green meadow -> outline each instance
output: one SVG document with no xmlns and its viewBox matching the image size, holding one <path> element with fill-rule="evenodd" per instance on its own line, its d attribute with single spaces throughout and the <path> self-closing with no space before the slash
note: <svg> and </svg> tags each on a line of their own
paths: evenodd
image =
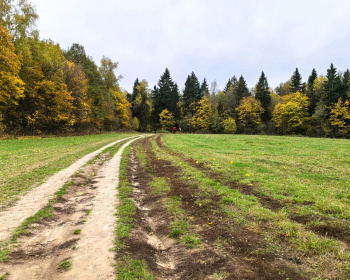
<svg viewBox="0 0 350 280">
<path fill-rule="evenodd" d="M 7 206 L 31 189 L 44 181 L 47 176 L 51 175 L 67 167 L 83 156 L 100 148 L 116 140 L 131 136 L 137 134 L 127 133 L 111 133 L 107 134 L 67 137 L 31 138 L 0 140 L 0 208 Z"/>
<path fill-rule="evenodd" d="M 350 219 L 350 158 L 349 154 L 350 146 L 350 140 L 326 139 L 297 137 L 257 136 L 233 135 L 184 135 L 164 135 L 163 141 L 171 150 L 181 154 L 187 158 L 191 158 L 222 174 L 228 180 L 254 186 L 261 195 L 267 195 L 287 204 L 299 204 L 305 206 L 297 208 L 301 211 L 321 214 L 339 218 Z"/>
</svg>

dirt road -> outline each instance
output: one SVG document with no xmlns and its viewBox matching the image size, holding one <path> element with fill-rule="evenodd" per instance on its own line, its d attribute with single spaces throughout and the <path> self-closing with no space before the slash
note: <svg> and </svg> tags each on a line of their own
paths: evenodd
<svg viewBox="0 0 350 280">
<path fill-rule="evenodd" d="M 41 223 L 31 225 L 30 234 L 20 236 L 18 246 L 14 248 L 9 263 L 0 264 L 0 276 L 7 272 L 11 274 L 5 279 L 114 279 L 114 254 L 109 250 L 113 247 L 114 231 L 116 221 L 115 212 L 120 159 L 125 148 L 140 137 L 131 140 L 127 138 L 112 143 L 84 157 L 68 168 L 51 177 L 46 183 L 29 193 L 18 202 L 15 206 L 8 210 L 0 213 L 0 235 L 2 239 L 8 238 L 13 230 L 26 218 L 32 215 L 47 204 L 50 197 L 79 170 L 82 170 L 74 178 L 73 184 L 68 188 L 66 193 L 53 204 L 53 216 Z M 118 149 L 117 153 L 111 158 L 111 151 L 103 154 L 92 164 L 84 165 L 108 147 L 119 144 L 126 140 L 130 140 Z M 71 265 L 71 269 L 65 272 L 62 264 Z M 58 269 L 61 263 L 62 269 Z"/>
</svg>

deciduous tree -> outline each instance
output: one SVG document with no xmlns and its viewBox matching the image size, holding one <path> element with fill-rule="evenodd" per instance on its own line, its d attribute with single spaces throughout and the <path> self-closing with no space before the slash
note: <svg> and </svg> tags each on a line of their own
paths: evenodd
<svg viewBox="0 0 350 280">
<path fill-rule="evenodd" d="M 212 108 L 209 100 L 208 97 L 204 96 L 198 103 L 195 114 L 193 116 L 191 122 L 194 129 L 209 129 L 210 125 L 210 117 L 212 114 Z"/>
<path fill-rule="evenodd" d="M 159 115 L 159 119 L 161 126 L 163 130 L 169 130 L 173 127 L 175 123 L 173 115 L 168 109 L 164 109 Z"/>
<path fill-rule="evenodd" d="M 343 136 L 348 135 L 350 132 L 350 104 L 349 100 L 347 100 L 343 101 L 340 97 L 338 101 L 332 108 L 330 114 L 329 120 L 332 127 L 336 130 L 335 133 L 336 135 L 339 134 Z"/>
<path fill-rule="evenodd" d="M 240 104 L 236 110 L 238 113 L 238 124 L 240 128 L 244 130 L 248 129 L 250 131 L 256 129 L 256 128 L 260 123 L 261 125 L 261 117 L 264 112 L 264 110 L 259 100 L 256 100 L 251 96 L 242 99 Z"/>
<path fill-rule="evenodd" d="M 279 128 L 281 133 L 292 133 L 292 134 L 305 132 L 308 124 L 309 119 L 309 115 L 308 110 L 309 102 L 307 96 L 299 92 L 296 92 L 282 97 L 281 102 L 276 105 L 273 112 L 273 116 L 272 120 L 276 123 L 276 127 Z"/>
</svg>

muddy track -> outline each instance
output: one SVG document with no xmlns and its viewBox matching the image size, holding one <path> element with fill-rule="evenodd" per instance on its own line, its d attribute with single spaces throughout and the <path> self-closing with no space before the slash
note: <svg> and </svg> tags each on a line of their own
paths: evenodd
<svg viewBox="0 0 350 280">
<path fill-rule="evenodd" d="M 175 239 L 172 244 L 167 240 L 168 247 L 163 247 L 168 254 L 165 263 L 169 265 L 173 260 L 172 269 L 162 270 L 159 266 L 159 256 L 163 253 L 161 249 L 150 248 L 139 257 L 146 260 L 157 279 L 287 279 L 308 279 L 299 272 L 296 263 L 273 253 L 259 253 L 266 249 L 267 245 L 262 236 L 246 229 L 240 225 L 235 223 L 221 210 L 219 205 L 220 197 L 213 192 L 210 197 L 206 197 L 209 202 L 202 205 L 198 202 L 203 199 L 203 192 L 197 187 L 181 180 L 178 169 L 166 160 L 157 159 L 151 150 L 150 139 L 143 139 L 143 148 L 147 158 L 147 167 L 153 176 L 165 178 L 170 187 L 170 191 L 164 195 L 170 197 L 176 196 L 181 198 L 181 207 L 191 219 L 192 227 L 202 240 L 202 245 L 196 249 L 187 249 Z M 132 183 L 135 187 L 135 192 L 140 193 L 133 199 L 138 207 L 137 217 L 138 225 L 131 241 L 131 252 L 135 253 L 142 248 L 146 248 L 145 244 L 151 243 L 147 238 L 140 238 L 142 234 L 147 236 L 151 232 L 161 241 L 169 234 L 169 230 L 165 225 L 170 223 L 160 202 L 161 198 L 152 197 L 147 186 L 149 180 L 144 172 L 135 159 L 132 159 L 129 174 L 133 179 Z M 150 223 L 146 223 L 150 217 L 152 218 Z M 172 253 L 171 248 L 177 248 Z M 159 144 L 159 138 L 155 139 Z"/>
<path fill-rule="evenodd" d="M 18 246 L 13 249 L 8 263 L 0 264 L 0 275 L 6 272 L 10 273 L 7 279 L 114 279 L 114 253 L 110 250 L 114 245 L 114 230 L 116 221 L 115 212 L 119 167 L 121 155 L 126 146 L 137 139 L 133 139 L 119 148 L 117 153 L 111 159 L 110 152 L 101 155 L 95 163 L 86 165 L 74 179 L 73 184 L 68 187 L 65 194 L 53 202 L 53 216 L 39 222 L 31 224 L 28 233 L 17 238 Z M 57 266 L 64 261 L 72 262 L 72 267 L 69 271 L 59 270 Z"/>
<path fill-rule="evenodd" d="M 241 184 L 227 180 L 223 175 L 218 172 L 215 172 L 203 163 L 197 163 L 197 161 L 191 158 L 186 158 L 182 155 L 171 150 L 167 147 L 164 146 L 161 140 L 161 135 L 156 137 L 156 142 L 159 147 L 165 150 L 172 155 L 176 156 L 183 161 L 186 162 L 193 167 L 203 172 L 208 177 L 219 180 L 225 185 L 237 190 L 244 195 L 251 195 L 257 198 L 262 206 L 276 212 L 284 208 L 294 209 L 295 206 L 302 205 L 312 205 L 316 202 L 306 201 L 300 203 L 278 200 L 270 196 L 261 194 L 255 185 Z M 350 246 L 350 226 L 349 221 L 335 218 L 329 218 L 322 216 L 319 217 L 315 216 L 301 216 L 293 214 L 288 217 L 295 222 L 305 225 L 307 229 L 312 231 L 320 236 L 327 237 L 331 237 L 340 240 Z M 322 223 L 318 225 L 307 224 L 314 221 L 319 221 Z"/>
<path fill-rule="evenodd" d="M 150 193 L 149 185 L 151 178 L 148 173 L 141 167 L 140 163 L 133 150 L 130 155 L 128 168 L 127 172 L 130 184 L 133 186 L 133 193 L 131 197 L 136 208 L 135 225 L 131 232 L 131 236 L 127 243 L 127 249 L 118 253 L 122 256 L 129 254 L 133 257 L 146 260 L 150 269 L 157 278 L 162 279 L 183 279 L 184 267 L 188 261 L 188 257 L 184 248 L 178 244 L 177 245 L 175 240 L 168 237 L 169 233 L 168 227 L 171 221 L 171 219 L 163 206 L 161 201 L 162 195 L 154 195 Z"/>
</svg>

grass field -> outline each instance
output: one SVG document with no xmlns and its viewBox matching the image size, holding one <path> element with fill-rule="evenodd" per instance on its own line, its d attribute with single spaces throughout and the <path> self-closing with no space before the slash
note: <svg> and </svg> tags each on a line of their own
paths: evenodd
<svg viewBox="0 0 350 280">
<path fill-rule="evenodd" d="M 201 259 L 197 266 L 206 263 L 201 272 L 206 271 L 217 254 L 228 263 L 232 261 L 226 253 L 231 250 L 234 255 L 242 249 L 240 260 L 249 260 L 250 264 L 245 263 L 235 267 L 236 272 L 245 267 L 243 276 L 237 276 L 226 267 L 217 266 L 202 279 L 226 279 L 227 276 L 251 279 L 260 275 L 261 279 L 350 279 L 350 221 L 350 160 L 347 154 L 350 147 L 350 142 L 346 140 L 287 137 L 231 135 L 180 135 L 164 134 L 153 138 L 145 144 L 136 146 L 135 152 L 141 164 L 139 174 L 145 169 L 151 178 L 142 183 L 146 185 L 148 196 L 145 201 L 158 198 L 162 205 L 157 211 L 165 211 L 169 217 L 168 236 L 175 239 L 187 249 L 190 255 L 202 250 L 202 255 L 213 250 L 210 260 Z M 151 255 L 151 251 L 137 257 L 132 240 L 129 240 L 135 261 L 144 261 L 143 255 Z M 149 264 L 150 272 L 143 268 L 144 273 L 154 272 L 155 278 L 164 277 L 159 271 L 152 271 L 153 263 L 146 259 Z M 131 226 L 137 221 L 146 219 L 139 208 Z M 238 241 L 239 248 L 234 248 L 227 236 L 229 234 Z M 259 259 L 270 259 L 269 264 L 259 263 Z M 157 230 L 153 229 L 150 234 L 156 234 Z"/>
<path fill-rule="evenodd" d="M 115 233 L 116 271 L 117 279 L 225 279 L 303 279 L 323 280 L 328 279 L 350 279 L 350 158 L 348 154 L 350 144 L 348 140 L 268 136 L 221 135 L 159 134 L 138 141 L 124 152 L 121 167 L 117 212 L 118 220 Z M 70 164 L 83 155 L 117 139 L 129 136 L 129 134 L 110 134 L 94 136 L 44 139 L 7 140 L 0 142 L 0 162 L 5 168 L 0 171 L 1 192 L 0 203 L 10 203 L 35 184 L 43 181 L 45 177 Z"/>
<path fill-rule="evenodd" d="M 109 143 L 136 134 L 127 133 L 91 135 L 85 136 L 67 137 L 37 138 L 30 138 L 10 140 L 0 140 L 0 209 L 7 206 L 36 185 L 42 183 L 45 178 L 68 166 L 84 155 L 98 149 Z"/>
</svg>

